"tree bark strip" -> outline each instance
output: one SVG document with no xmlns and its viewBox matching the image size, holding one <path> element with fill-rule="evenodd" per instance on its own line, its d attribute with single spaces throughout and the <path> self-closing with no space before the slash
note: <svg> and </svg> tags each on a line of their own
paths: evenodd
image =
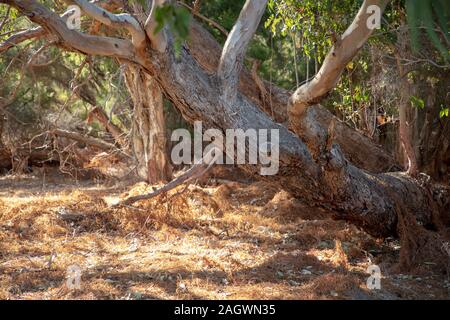
<svg viewBox="0 0 450 320">
<path fill-rule="evenodd" d="M 132 135 L 132 145 L 134 154 L 138 164 L 137 170 L 140 177 L 144 179 L 149 183 L 155 183 L 163 181 L 170 181 L 172 176 L 172 171 L 168 156 L 167 143 L 167 135 L 163 110 L 163 99 L 161 91 L 157 82 L 139 67 L 131 65 L 127 65 L 125 72 L 125 77 L 127 86 L 134 104 Z"/>
</svg>

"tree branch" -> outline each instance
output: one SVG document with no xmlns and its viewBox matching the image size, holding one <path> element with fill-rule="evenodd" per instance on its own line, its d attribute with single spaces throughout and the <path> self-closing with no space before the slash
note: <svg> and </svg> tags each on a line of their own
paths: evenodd
<svg viewBox="0 0 450 320">
<path fill-rule="evenodd" d="M 193 8 L 188 5 L 184 2 L 178 1 L 178 4 L 186 8 L 191 11 L 192 14 L 208 23 L 209 24 L 213 27 L 217 29 L 224 35 L 227 37 L 229 36 L 229 32 L 223 27 L 218 23 L 211 19 L 201 14 L 195 7 Z M 201 0 L 197 0 L 194 4 L 199 4 Z"/>
<path fill-rule="evenodd" d="M 67 2 L 73 3 L 79 6 L 83 12 L 92 18 L 104 24 L 113 28 L 124 28 L 131 34 L 132 38 L 132 43 L 137 49 L 141 49 L 145 47 L 146 37 L 145 33 L 143 29 L 139 23 L 134 17 L 127 13 L 118 14 L 114 14 L 88 1 L 84 0 L 72 0 Z"/>
<path fill-rule="evenodd" d="M 4 52 L 8 50 L 12 47 L 16 46 L 24 41 L 31 39 L 38 39 L 46 35 L 46 30 L 41 27 L 36 27 L 34 28 L 15 33 L 6 40 L 0 44 L 0 53 Z M 67 10 L 61 17 L 62 19 L 66 19 L 73 10 Z"/>
<path fill-rule="evenodd" d="M 113 137 L 118 144 L 122 147 L 126 146 L 126 139 L 124 139 L 124 134 L 121 129 L 117 126 L 109 119 L 107 115 L 103 109 L 97 106 L 96 106 L 89 112 L 88 117 L 88 123 L 94 118 L 102 124 L 105 128 Z"/>
<path fill-rule="evenodd" d="M 162 187 L 150 193 L 136 196 L 130 197 L 115 205 L 112 207 L 128 206 L 138 201 L 147 200 L 168 192 L 183 184 L 192 182 L 192 181 L 201 177 L 209 171 L 216 162 L 217 157 L 212 157 L 211 153 L 206 156 L 206 157 L 195 164 L 188 170 L 184 173 Z"/>
<path fill-rule="evenodd" d="M 2 30 L 4 26 L 8 21 L 10 13 L 10 9 L 12 8 L 8 7 L 2 22 L 0 24 L 0 30 Z"/>
<path fill-rule="evenodd" d="M 292 96 L 289 103 L 288 110 L 291 121 L 296 117 L 299 117 L 309 106 L 317 103 L 335 87 L 340 77 L 346 66 L 354 57 L 366 42 L 373 31 L 373 28 L 368 28 L 368 22 L 374 13 L 371 6 L 377 6 L 380 10 L 380 14 L 383 12 L 387 4 L 388 0 L 365 0 L 354 20 L 345 33 L 337 40 L 325 59 L 321 68 L 312 81 L 305 84 L 296 90 Z"/>
<path fill-rule="evenodd" d="M 249 43 L 257 29 L 267 4 L 267 0 L 260 0 L 256 1 L 252 0 L 247 0 L 243 8 L 237 21 L 229 35 L 223 49 L 218 70 L 218 75 L 222 83 L 222 91 L 225 99 L 234 99 L 236 98 L 239 81 L 239 77 L 242 69 L 246 51 Z"/>
<path fill-rule="evenodd" d="M 155 31 L 157 27 L 157 23 L 155 17 L 156 12 L 156 8 L 163 5 L 167 0 L 152 0 L 152 6 L 151 11 L 145 23 L 144 28 L 148 38 L 150 39 L 153 50 L 154 49 L 161 53 L 165 51 L 167 47 L 167 40 L 164 34 L 164 29 L 157 33 Z"/>
<path fill-rule="evenodd" d="M 30 39 L 36 38 L 40 38 L 46 34 L 46 31 L 41 27 L 37 27 L 31 29 L 16 33 L 11 36 L 3 42 L 0 45 L 0 53 L 2 53 L 8 50 L 13 47 L 18 45 L 23 42 Z"/>
<path fill-rule="evenodd" d="M 55 129 L 48 132 L 57 136 L 62 137 L 83 143 L 104 151 L 110 152 L 113 151 L 117 151 L 120 156 L 124 158 L 129 158 L 130 156 L 126 153 L 119 149 L 113 144 L 106 142 L 96 138 L 92 137 L 85 136 L 79 133 L 65 130 L 61 129 Z"/>
<path fill-rule="evenodd" d="M 64 20 L 60 18 L 57 14 L 51 11 L 36 1 L 30 0 L 0 0 L 0 3 L 5 3 L 10 5 L 28 17 L 32 21 L 40 25 L 50 34 L 56 37 L 62 46 L 68 49 L 80 52 L 84 54 L 116 57 L 131 61 L 137 61 L 135 49 L 130 41 L 116 38 L 87 35 L 69 28 Z"/>
</svg>

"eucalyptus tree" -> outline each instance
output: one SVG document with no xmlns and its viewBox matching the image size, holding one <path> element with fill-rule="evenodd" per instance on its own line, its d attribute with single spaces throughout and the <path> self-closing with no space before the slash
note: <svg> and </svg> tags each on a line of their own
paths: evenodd
<svg viewBox="0 0 450 320">
<path fill-rule="evenodd" d="M 403 235 L 411 244 L 415 250 L 427 250 L 437 238 L 437 234 L 426 232 L 418 240 L 403 233 L 413 225 L 432 230 L 439 230 L 438 215 L 448 213 L 448 209 L 430 191 L 429 187 L 404 173 L 373 173 L 357 167 L 347 159 L 339 144 L 341 137 L 349 128 L 344 128 L 335 120 L 314 104 L 334 86 L 346 64 L 354 57 L 373 31 L 366 22 L 372 15 L 368 10 L 371 5 L 377 5 L 382 12 L 386 2 L 379 0 L 365 0 L 354 20 L 344 34 L 337 39 L 314 80 L 296 90 L 284 107 L 290 123 L 285 125 L 274 121 L 258 102 L 245 94 L 240 81 L 244 66 L 244 59 L 248 45 L 257 30 L 267 5 L 267 0 L 247 0 L 221 51 L 217 68 L 211 68 L 211 64 L 197 59 L 201 50 L 207 51 L 207 47 L 195 48 L 192 40 L 188 46 L 179 40 L 186 28 L 177 24 L 179 12 L 168 8 L 165 0 L 154 0 L 147 11 L 138 3 L 122 8 L 129 13 L 115 14 L 103 8 L 108 1 L 89 2 L 84 0 L 66 1 L 80 7 L 84 14 L 112 28 L 125 29 L 129 37 L 117 37 L 88 34 L 69 28 L 65 20 L 46 6 L 34 0 L 1 0 L 25 15 L 42 29 L 43 35 L 63 50 L 72 50 L 88 55 L 106 56 L 113 57 L 129 68 L 129 87 L 132 95 L 139 95 L 138 100 L 145 104 L 160 96 L 155 90 L 156 86 L 174 105 L 188 122 L 202 121 L 204 129 L 279 130 L 280 169 L 277 175 L 263 177 L 293 194 L 319 206 L 326 206 L 334 211 L 336 218 L 349 221 L 375 236 L 383 237 Z M 258 177 L 261 165 L 240 165 L 243 169 Z M 350 144 L 366 143 L 356 133 Z M 367 157 L 376 149 L 358 150 Z M 153 116 L 148 121 L 160 121 L 158 116 Z"/>
</svg>

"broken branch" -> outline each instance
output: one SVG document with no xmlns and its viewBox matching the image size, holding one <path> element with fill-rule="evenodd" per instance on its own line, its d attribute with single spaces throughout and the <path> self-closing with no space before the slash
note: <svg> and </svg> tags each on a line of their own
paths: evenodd
<svg viewBox="0 0 450 320">
<path fill-rule="evenodd" d="M 196 179 L 200 178 L 209 171 L 216 162 L 216 160 L 219 152 L 213 151 L 217 149 L 212 149 L 208 155 L 195 164 L 188 170 L 184 173 L 162 187 L 152 192 L 147 194 L 130 197 L 125 200 L 114 205 L 113 207 L 128 206 L 136 202 L 153 198 L 159 195 L 164 194 L 170 191 L 183 184 L 189 183 Z M 216 152 L 216 156 L 211 159 L 212 152 Z"/>
</svg>

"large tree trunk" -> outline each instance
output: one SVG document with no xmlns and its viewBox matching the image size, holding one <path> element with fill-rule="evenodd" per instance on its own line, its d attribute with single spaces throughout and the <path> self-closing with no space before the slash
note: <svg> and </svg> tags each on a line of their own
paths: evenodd
<svg viewBox="0 0 450 320">
<path fill-rule="evenodd" d="M 401 213 L 399 208 L 409 208 L 422 225 L 432 225 L 432 206 L 427 192 L 417 183 L 404 174 L 370 174 L 351 165 L 343 156 L 333 138 L 322 146 L 322 153 L 313 158 L 306 145 L 284 126 L 275 123 L 240 93 L 235 101 L 220 100 L 220 92 L 215 84 L 218 80 L 213 76 L 206 74 L 187 51 L 183 50 L 180 59 L 176 59 L 173 52 L 153 53 L 155 63 L 148 66 L 150 71 L 158 79 L 165 93 L 189 122 L 201 120 L 205 129 L 209 128 L 252 129 L 280 129 L 280 171 L 275 177 L 265 177 L 296 196 L 309 199 L 312 204 L 324 205 L 335 210 L 337 218 L 348 220 L 376 236 L 390 236 L 397 235 L 397 227 L 398 217 Z M 260 167 L 247 165 L 242 168 L 256 175 Z M 333 130 L 329 137 L 334 137 L 337 132 Z"/>
<path fill-rule="evenodd" d="M 396 162 L 391 155 L 369 138 L 357 132 L 340 121 L 335 124 L 341 133 L 337 138 L 346 157 L 352 160 L 359 167 L 375 173 L 390 171 L 398 167 Z M 264 97 L 259 87 L 255 85 L 253 77 L 246 69 L 241 72 L 240 91 L 256 105 L 263 110 L 278 123 L 287 124 L 288 118 L 287 105 L 292 93 L 287 90 L 278 87 L 266 81 L 263 82 L 269 97 Z M 204 69 L 212 73 L 217 70 L 222 49 L 219 43 L 198 23 L 194 21 L 191 25 L 189 41 L 191 53 Z M 325 132 L 334 116 L 320 105 L 313 105 L 314 110 L 308 107 L 301 117 L 296 117 L 294 122 L 301 122 L 312 117 L 316 119 L 314 128 L 294 123 L 294 127 L 302 129 L 297 132 L 304 139 L 316 135 L 316 131 Z M 4 48 L 0 45 L 0 53 L 10 47 L 9 42 L 16 44 L 27 39 L 43 36 L 47 32 L 42 28 L 37 28 L 39 32 L 35 32 L 33 28 L 17 36 L 13 36 L 5 44 Z M 108 2 L 98 4 L 108 8 Z M 361 153 L 361 150 L 370 150 L 370 152 Z M 345 45 L 339 48 L 345 49 Z"/>
<path fill-rule="evenodd" d="M 126 65 L 125 76 L 127 86 L 134 104 L 133 122 L 132 129 L 131 138 L 133 150 L 137 161 L 137 170 L 140 177 L 150 183 L 155 183 L 170 180 L 172 175 L 171 165 L 168 158 L 167 139 L 163 107 L 163 97 L 158 83 L 138 66 Z"/>
<path fill-rule="evenodd" d="M 172 45 L 174 40 L 169 33 L 162 34 L 163 41 L 148 52 L 151 58 L 142 63 L 145 68 L 159 83 L 166 96 L 189 122 L 203 121 L 203 128 L 258 130 L 278 129 L 280 138 L 280 170 L 276 176 L 266 177 L 295 196 L 305 198 L 318 205 L 326 206 L 334 210 L 337 218 L 348 220 L 374 235 L 384 237 L 398 234 L 398 222 L 404 211 L 411 213 L 420 224 L 429 227 L 433 226 L 436 207 L 426 189 L 405 174 L 371 174 L 354 166 L 345 158 L 336 142 L 339 132 L 336 121 L 332 121 L 326 130 L 322 128 L 327 133 L 323 143 L 319 140 L 315 142 L 320 148 L 315 152 L 311 153 L 305 142 L 281 124 L 276 123 L 250 100 L 239 92 L 231 94 L 227 82 L 232 88 L 236 86 L 236 77 L 230 70 L 240 72 L 239 64 L 242 63 L 242 52 L 246 46 L 235 38 L 238 33 L 243 32 L 241 41 L 249 43 L 250 39 L 248 31 L 255 27 L 255 21 L 245 20 L 254 17 L 245 13 L 255 7 L 259 9 L 264 3 L 255 3 L 247 1 L 238 22 L 229 37 L 223 51 L 218 73 L 214 74 L 205 71 L 186 47 L 182 47 L 181 52 L 176 56 Z M 245 170 L 257 176 L 260 171 L 260 165 L 241 165 Z M 306 124 L 314 130 L 319 125 L 313 118 Z M 151 38 L 152 41 L 161 41 L 160 37 L 156 39 Z M 230 59 L 229 53 L 236 59 Z"/>
</svg>

